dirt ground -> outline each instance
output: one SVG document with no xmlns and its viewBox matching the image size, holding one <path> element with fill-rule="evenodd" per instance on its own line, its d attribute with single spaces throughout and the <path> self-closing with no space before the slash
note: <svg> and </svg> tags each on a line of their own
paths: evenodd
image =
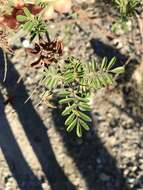
<svg viewBox="0 0 143 190">
<path fill-rule="evenodd" d="M 44 104 L 37 105 L 40 100 L 39 95 L 41 91 L 41 87 L 39 87 L 32 98 L 24 105 L 25 100 L 29 97 L 37 85 L 40 78 L 38 71 L 34 69 L 30 69 L 26 72 L 28 63 L 32 59 L 27 57 L 25 52 L 22 48 L 22 44 L 18 38 L 10 39 L 13 44 L 15 51 L 14 56 L 9 56 L 8 71 L 6 82 L 0 84 L 0 185 L 0 190 L 143 190 L 143 93 L 142 84 L 139 86 L 133 78 L 133 74 L 140 64 L 141 59 L 141 55 L 138 47 L 140 43 L 140 33 L 137 20 L 129 20 L 127 33 L 121 29 L 112 34 L 111 28 L 116 18 L 116 12 L 102 2 L 91 3 L 89 2 L 80 6 L 95 17 L 91 21 L 65 22 L 63 17 L 58 18 L 56 22 L 49 24 L 49 32 L 53 36 L 58 33 L 65 43 L 65 56 L 70 55 L 75 55 L 85 60 L 89 60 L 95 57 L 100 61 L 105 55 L 109 59 L 116 55 L 118 65 L 122 65 L 129 60 L 125 73 L 117 79 L 116 84 L 110 89 L 103 89 L 93 94 L 91 102 L 93 123 L 90 131 L 84 134 L 83 138 L 79 139 L 75 134 L 67 134 L 64 127 L 64 122 L 60 115 L 60 108 L 54 109 L 50 109 Z M 3 64 L 0 65 L 0 77 L 2 82 L 3 70 Z M 19 76 L 23 76 L 21 81 L 17 84 Z M 1 52 L 1 61 L 2 63 L 3 57 Z M 9 96 L 9 102 L 6 101 Z"/>
</svg>

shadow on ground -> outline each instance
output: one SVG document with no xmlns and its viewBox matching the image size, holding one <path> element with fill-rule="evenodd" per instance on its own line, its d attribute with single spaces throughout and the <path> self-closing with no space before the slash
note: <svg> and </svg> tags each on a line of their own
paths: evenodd
<svg viewBox="0 0 143 190">
<path fill-rule="evenodd" d="M 81 173 L 87 184 L 89 190 L 124 190 L 131 189 L 127 185 L 121 171 L 117 166 L 116 161 L 108 152 L 95 132 L 97 127 L 93 125 L 92 130 L 86 135 L 82 139 L 78 139 L 75 134 L 71 135 L 66 134 L 63 120 L 60 116 L 60 111 L 55 110 L 57 111 L 53 111 L 53 118 L 57 132 L 63 137 L 64 144 L 68 151 L 70 156 L 73 157 L 77 167 Z M 104 43 L 98 39 L 92 39 L 90 42 L 91 46 L 94 50 L 96 55 L 100 58 L 107 57 L 109 61 L 114 55 L 117 59 L 117 62 L 115 66 L 119 66 L 124 65 L 125 62 L 128 61 L 129 57 L 120 53 L 120 52 L 111 46 Z M 130 81 L 133 73 L 138 63 L 137 59 L 131 59 L 126 67 L 126 72 L 119 80 L 120 83 L 124 84 Z M 126 95 L 127 94 L 123 94 L 125 99 Z M 126 109 L 121 111 L 126 112 Z M 129 116 L 133 117 L 132 115 Z M 117 105 L 112 105 L 115 106 Z"/>
<path fill-rule="evenodd" d="M 67 135 L 64 128 L 64 124 L 61 118 L 60 118 L 58 110 L 55 112 L 53 112 L 53 118 L 56 130 L 63 137 L 64 144 L 68 151 L 70 156 L 72 157 L 78 169 L 82 175 L 86 182 L 89 190 L 128 190 L 128 188 L 123 177 L 122 172 L 117 166 L 115 159 L 111 156 L 103 145 L 99 138 L 94 130 L 90 131 L 83 139 L 79 139 L 74 135 Z M 22 103 L 28 96 L 26 89 L 22 81 L 19 86 L 15 87 L 16 86 L 16 82 L 19 77 L 19 75 L 12 63 L 9 63 L 8 74 L 6 83 L 3 84 L 4 86 L 10 94 L 14 95 L 14 101 L 12 102 L 12 106 L 17 113 L 26 135 L 32 147 L 34 152 L 37 157 L 48 180 L 52 190 L 74 190 L 76 189 L 72 183 L 68 179 L 65 175 L 63 171 L 60 167 L 56 159 L 49 140 L 46 129 L 41 119 L 35 110 L 30 100 L 27 104 Z M 7 162 L 11 162 L 14 164 L 14 168 L 10 168 L 21 189 L 24 190 L 29 190 L 28 188 L 20 186 L 21 182 L 25 176 L 25 172 L 33 176 L 37 185 L 36 189 L 30 187 L 30 190 L 40 190 L 41 188 L 38 179 L 34 175 L 27 164 L 22 156 L 15 139 L 14 138 L 11 133 L 9 125 L 6 120 L 6 116 L 2 113 L 3 119 L 6 125 L 7 131 L 4 135 L 3 139 L 0 143 L 6 143 L 5 147 L 2 150 L 6 158 Z M 16 165 L 17 161 L 23 168 L 23 165 L 25 169 L 20 171 L 20 174 L 14 170 L 18 170 L 18 165 Z M 10 136 L 11 140 L 10 144 L 6 144 L 10 142 L 6 140 Z M 13 154 L 13 159 L 11 160 L 10 154 Z M 2 124 L 1 128 L 5 128 Z M 4 107 L 3 106 L 2 111 L 3 111 Z"/>
<path fill-rule="evenodd" d="M 50 185 L 52 190 L 59 190 L 59 186 L 61 190 L 75 190 L 74 186 L 68 179 L 65 175 L 62 169 L 59 165 L 56 159 L 50 143 L 49 138 L 47 135 L 47 130 L 40 117 L 36 112 L 33 106 L 31 101 L 24 105 L 24 101 L 28 98 L 28 94 L 24 85 L 22 81 L 17 87 L 16 81 L 17 82 L 19 75 L 14 66 L 12 63 L 8 63 L 8 73 L 6 82 L 3 84 L 9 94 L 14 96 L 14 99 L 11 105 L 14 109 L 18 115 L 20 121 L 24 131 L 40 164 L 41 164 L 42 169 Z M 9 155 L 13 154 L 14 165 L 14 167 L 18 167 L 17 163 L 22 163 L 20 164 L 24 166 L 24 162 L 25 164 L 25 171 L 27 168 L 27 172 L 31 175 L 29 169 L 29 168 L 26 164 L 24 158 L 22 158 L 22 155 L 20 160 L 20 155 L 17 158 L 17 154 L 22 154 L 20 152 L 13 137 L 11 133 L 11 144 L 9 144 L 5 145 L 6 149 L 2 149 L 4 154 L 6 153 L 3 151 L 7 151 L 7 155 Z M 7 138 L 9 138 L 10 134 L 10 128 L 5 118 L 4 113 L 2 113 L 3 118 L 6 122 L 2 124 L 6 124 L 7 132 L 4 137 L 2 137 L 6 144 L 7 142 L 8 144 Z M 20 177 L 20 176 L 24 178 L 25 174 L 22 169 L 20 172 L 20 175 L 12 170 L 11 170 L 15 177 L 19 185 Z M 35 189 L 36 188 L 28 187 L 28 188 L 20 186 L 22 190 L 39 190 L 42 188 L 38 187 Z M 11 157 L 7 156 L 6 157 L 7 162 L 10 162 Z M 4 128 L 6 126 L 0 126 Z M 43 182 L 45 181 L 41 181 L 41 183 Z M 11 151 L 13 150 L 14 152 Z"/>
<path fill-rule="evenodd" d="M 25 160 L 21 151 L 11 130 L 11 128 L 6 118 L 4 111 L 5 108 L 4 101 L 1 94 L 0 95 L 0 132 L 0 147 L 14 178 L 15 178 L 21 190 L 29 190 L 29 188 L 32 190 L 38 189 L 36 190 L 42 190 L 40 183 L 40 182 L 36 176 L 35 176 L 27 162 Z M 8 180 L 8 175 L 6 180 L 7 182 Z M 28 182 L 27 184 L 25 183 L 27 180 Z"/>
<path fill-rule="evenodd" d="M 60 110 L 58 113 L 56 109 L 56 111 L 53 111 L 53 115 L 54 125 L 58 133 L 62 136 L 64 144 L 68 151 L 69 155 L 73 158 L 76 165 L 83 177 L 86 182 L 87 186 L 89 190 L 122 190 L 128 190 L 128 188 L 123 177 L 122 172 L 116 165 L 116 161 L 108 152 L 97 135 L 94 129 L 96 126 L 92 125 L 90 132 L 86 133 L 82 139 L 80 139 L 74 134 L 70 134 L 68 135 L 65 131 L 64 121 L 63 120 L 60 116 Z"/>
</svg>

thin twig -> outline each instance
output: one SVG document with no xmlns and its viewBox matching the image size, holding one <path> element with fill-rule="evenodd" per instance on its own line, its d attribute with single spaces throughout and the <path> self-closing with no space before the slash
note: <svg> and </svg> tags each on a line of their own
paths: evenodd
<svg viewBox="0 0 143 190">
<path fill-rule="evenodd" d="M 34 94 L 37 90 L 39 86 L 36 86 L 30 95 L 25 101 L 24 104 L 25 104 L 32 98 Z"/>
<path fill-rule="evenodd" d="M 39 85 L 36 86 L 30 95 L 25 101 L 24 104 L 25 104 L 32 98 L 34 94 L 37 90 L 39 87 L 39 86 L 41 83 L 43 79 L 43 78 L 39 81 Z"/>
<path fill-rule="evenodd" d="M 8 65 L 7 61 L 7 57 L 5 51 L 3 49 L 4 62 L 4 73 L 3 82 L 5 82 L 7 74 L 7 65 Z"/>
</svg>

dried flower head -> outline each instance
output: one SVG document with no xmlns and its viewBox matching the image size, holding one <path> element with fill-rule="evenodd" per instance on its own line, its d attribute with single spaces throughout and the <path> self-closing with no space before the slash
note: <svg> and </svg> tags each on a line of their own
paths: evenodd
<svg viewBox="0 0 143 190">
<path fill-rule="evenodd" d="M 39 58 L 36 61 L 31 64 L 31 66 L 39 66 L 43 65 L 46 66 L 52 63 L 53 62 L 57 62 L 57 57 L 58 59 L 61 55 L 62 57 L 63 51 L 63 45 L 62 41 L 58 40 L 54 39 L 56 40 L 50 41 L 46 41 L 42 39 L 41 40 L 40 38 L 39 43 L 35 43 L 34 48 L 28 48 L 26 49 L 28 53 L 29 53 L 34 56 L 36 56 Z"/>
</svg>

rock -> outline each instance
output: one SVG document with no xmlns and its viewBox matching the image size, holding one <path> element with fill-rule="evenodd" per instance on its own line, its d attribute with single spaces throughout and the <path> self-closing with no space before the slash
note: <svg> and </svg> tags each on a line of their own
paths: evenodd
<svg viewBox="0 0 143 190">
<path fill-rule="evenodd" d="M 127 168 L 124 172 L 124 174 L 126 177 L 129 173 L 129 170 Z"/>
<path fill-rule="evenodd" d="M 135 179 L 133 178 L 129 178 L 128 181 L 130 184 L 134 183 L 135 181 Z"/>
<path fill-rule="evenodd" d="M 43 183 L 42 186 L 43 190 L 49 190 L 49 185 L 47 183 Z"/>
<path fill-rule="evenodd" d="M 143 164 L 140 164 L 139 167 L 142 171 L 143 169 Z"/>
<path fill-rule="evenodd" d="M 132 158 L 136 156 L 136 151 L 134 150 L 126 150 L 121 154 L 125 157 L 128 158 Z"/>
<path fill-rule="evenodd" d="M 108 146 L 112 147 L 116 145 L 117 143 L 117 141 L 116 137 L 112 136 L 108 138 L 106 144 Z"/>
<path fill-rule="evenodd" d="M 114 46 L 116 46 L 117 49 L 121 49 L 123 46 L 123 44 L 120 39 L 116 38 L 112 41 L 112 42 Z"/>
<path fill-rule="evenodd" d="M 131 168 L 132 172 L 135 172 L 137 170 L 137 166 L 135 166 Z"/>
<path fill-rule="evenodd" d="M 141 159 L 143 158 L 139 159 L 139 163 L 143 164 L 143 159 Z"/>
</svg>

